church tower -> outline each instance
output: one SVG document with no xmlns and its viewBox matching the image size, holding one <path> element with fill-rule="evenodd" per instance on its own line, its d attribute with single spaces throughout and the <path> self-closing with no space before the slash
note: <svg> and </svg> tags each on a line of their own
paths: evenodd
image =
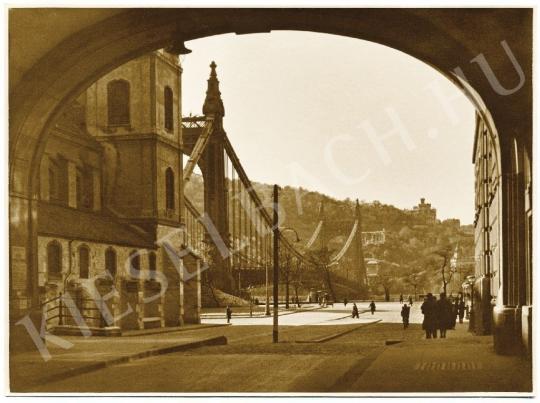
<svg viewBox="0 0 540 403">
<path fill-rule="evenodd" d="M 183 250 L 184 234 L 181 229 L 183 213 L 183 163 L 181 121 L 181 67 L 177 56 L 161 49 L 124 64 L 95 82 L 86 92 L 86 114 L 87 130 L 103 147 L 103 208 L 104 212 L 123 222 L 144 236 L 155 248 L 142 254 L 135 262 L 143 276 L 135 279 L 130 270 L 123 269 L 125 278 L 124 293 L 134 289 L 141 310 L 138 327 L 177 326 L 189 321 L 198 322 L 200 305 L 200 276 L 188 281 L 183 277 L 184 262 L 170 256 L 173 250 L 178 254 Z M 142 304 L 141 297 L 151 302 Z M 131 260 L 131 268 L 136 264 Z"/>
<path fill-rule="evenodd" d="M 101 78 L 88 89 L 86 95 L 86 119 L 88 132 L 103 145 L 104 151 L 104 170 L 103 203 L 106 210 L 142 228 L 155 239 L 159 237 L 159 225 L 176 227 L 180 225 L 183 204 L 182 189 L 182 140 L 180 119 L 181 113 L 181 69 L 178 56 L 159 50 L 129 62 Z"/>
</svg>

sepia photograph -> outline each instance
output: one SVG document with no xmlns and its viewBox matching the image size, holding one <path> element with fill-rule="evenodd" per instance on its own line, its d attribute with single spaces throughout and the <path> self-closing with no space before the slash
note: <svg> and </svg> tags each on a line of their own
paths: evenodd
<svg viewBox="0 0 540 403">
<path fill-rule="evenodd" d="M 533 48 L 535 7 L 524 5 L 411 6 L 309 5 L 169 5 L 133 4 L 88 6 L 73 4 L 4 4 L 5 64 L 5 233 L 5 396 L 32 398 L 57 396 L 124 397 L 295 397 L 304 399 L 342 397 L 534 397 L 533 298 L 533 115 Z"/>
</svg>

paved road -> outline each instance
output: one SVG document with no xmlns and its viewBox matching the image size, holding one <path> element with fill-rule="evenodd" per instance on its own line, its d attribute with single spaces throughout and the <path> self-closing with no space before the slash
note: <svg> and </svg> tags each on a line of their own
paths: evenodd
<svg viewBox="0 0 540 403">
<path fill-rule="evenodd" d="M 402 377 L 410 384 L 402 390 L 449 390 L 484 391 L 526 388 L 521 380 L 526 379 L 528 371 L 518 372 L 524 365 L 518 361 L 494 361 L 489 337 L 477 338 L 466 333 L 466 324 L 458 325 L 458 330 L 449 333 L 449 340 L 424 340 L 420 324 L 421 316 L 417 305 L 413 306 L 410 329 L 402 329 L 399 303 L 379 303 L 377 312 L 373 315 L 367 312 L 362 313 L 360 320 L 347 317 L 349 309 L 338 305 L 320 310 L 281 316 L 279 322 L 291 324 L 280 326 L 280 344 L 271 343 L 272 328 L 267 324 L 268 319 L 235 318 L 232 326 L 197 330 L 198 334 L 227 336 L 229 344 L 225 346 L 209 347 L 136 361 L 41 386 L 33 391 L 66 392 L 240 392 L 358 392 L 381 391 L 400 391 Z M 462 373 L 454 373 L 454 383 L 447 384 L 448 373 L 431 369 L 440 369 L 438 361 L 449 363 L 447 368 L 462 368 L 451 362 L 465 362 Z M 506 374 L 506 368 L 515 368 L 508 376 L 509 382 L 492 382 L 493 373 Z M 321 343 L 308 342 L 347 331 L 346 335 Z M 451 357 L 446 357 L 443 343 L 454 343 Z M 402 340 L 398 347 L 385 345 L 386 340 Z M 358 305 L 361 311 L 367 307 L 367 302 Z M 410 346 L 417 348 L 413 356 L 410 352 Z M 419 374 L 416 367 L 429 370 Z M 483 366 L 479 362 L 491 372 L 479 371 Z M 375 375 L 378 379 L 377 383 L 371 381 Z"/>
<path fill-rule="evenodd" d="M 357 304 L 360 314 L 360 319 L 352 319 L 352 303 L 348 303 L 346 307 L 341 303 L 329 307 L 321 308 L 316 305 L 304 305 L 305 312 L 295 313 L 280 314 L 279 321 L 280 325 L 289 326 L 322 325 L 344 325 L 382 321 L 389 323 L 401 323 L 402 321 L 400 314 L 400 304 L 395 302 L 380 302 L 376 303 L 377 308 L 373 316 L 369 311 L 369 302 L 358 302 Z M 272 316 L 269 317 L 257 315 L 251 318 L 243 315 L 242 317 L 233 317 L 231 322 L 233 326 L 260 325 L 272 325 L 273 321 Z M 214 324 L 215 323 L 226 323 L 226 320 L 222 314 L 205 315 L 202 323 Z M 419 308 L 420 304 L 418 303 L 413 305 L 411 312 L 410 323 L 422 323 L 422 316 Z"/>
</svg>

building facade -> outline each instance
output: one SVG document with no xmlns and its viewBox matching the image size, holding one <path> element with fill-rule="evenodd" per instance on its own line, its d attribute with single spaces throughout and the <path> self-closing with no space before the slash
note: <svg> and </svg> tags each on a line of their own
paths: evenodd
<svg viewBox="0 0 540 403">
<path fill-rule="evenodd" d="M 184 210 L 182 174 L 183 170 L 181 117 L 181 69 L 177 56 L 160 50 L 129 62 L 99 79 L 68 108 L 49 135 L 40 169 L 38 244 L 38 281 L 40 297 L 47 311 L 47 327 L 55 329 L 85 326 L 104 329 L 137 329 L 181 325 L 186 322 L 198 322 L 201 304 L 200 281 L 200 259 L 192 252 L 185 254 Z M 73 313 L 79 310 L 84 323 Z"/>
<path fill-rule="evenodd" d="M 421 198 L 420 203 L 416 206 L 414 206 L 410 213 L 414 220 L 415 224 L 422 225 L 431 225 L 437 223 L 437 216 L 436 209 L 432 207 L 430 203 L 425 203 L 425 198 Z"/>
<path fill-rule="evenodd" d="M 501 353 L 531 352 L 532 334 L 532 185 L 531 164 L 526 149 L 519 147 L 515 139 L 511 147 L 510 166 L 506 174 L 501 174 L 501 149 L 497 138 L 490 130 L 489 126 L 481 116 L 477 114 L 473 161 L 475 165 L 475 202 L 476 208 L 474 224 L 475 248 L 475 275 L 472 290 L 472 306 L 471 329 L 478 334 L 493 334 L 495 350 Z"/>
</svg>

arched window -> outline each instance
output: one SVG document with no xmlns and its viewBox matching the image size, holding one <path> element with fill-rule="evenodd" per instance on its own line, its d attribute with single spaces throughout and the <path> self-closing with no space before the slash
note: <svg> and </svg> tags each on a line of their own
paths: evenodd
<svg viewBox="0 0 540 403">
<path fill-rule="evenodd" d="M 60 244 L 56 241 L 51 241 L 47 246 L 47 272 L 50 277 L 61 277 L 62 269 L 62 249 Z"/>
<path fill-rule="evenodd" d="M 156 272 L 156 255 L 154 252 L 150 252 L 148 256 L 149 258 L 149 264 L 150 278 L 154 278 L 152 274 Z"/>
<path fill-rule="evenodd" d="M 93 186 L 91 174 L 88 169 L 77 168 L 76 177 L 76 191 L 77 209 L 91 209 L 93 201 Z"/>
<path fill-rule="evenodd" d="M 56 167 L 49 167 L 48 173 L 49 177 L 49 199 L 52 200 L 58 200 L 59 198 L 58 185 L 58 179 Z"/>
<path fill-rule="evenodd" d="M 167 168 L 166 173 L 165 171 L 166 193 L 166 209 L 169 210 L 174 210 L 175 208 L 175 186 L 174 181 L 175 183 L 173 170 L 171 168 Z"/>
<path fill-rule="evenodd" d="M 140 255 L 138 251 L 136 250 L 132 250 L 129 257 L 130 263 L 130 268 L 129 272 L 131 277 L 137 277 L 138 273 L 141 269 L 140 260 Z"/>
<path fill-rule="evenodd" d="M 107 88 L 108 116 L 108 124 L 112 126 L 119 125 L 129 125 L 130 121 L 130 87 L 128 82 L 124 80 L 115 80 L 108 83 Z"/>
<path fill-rule="evenodd" d="M 63 185 L 63 180 L 61 166 L 58 161 L 50 157 L 49 162 L 48 174 L 49 180 L 49 200 L 51 201 L 58 202 L 62 201 L 62 194 L 61 189 Z"/>
<path fill-rule="evenodd" d="M 113 248 L 108 248 L 105 253 L 105 268 L 108 272 L 113 278 L 116 277 L 117 269 L 117 260 L 116 253 Z"/>
<path fill-rule="evenodd" d="M 169 87 L 167 85 L 164 89 L 164 123 L 166 131 L 173 131 L 174 122 L 173 113 L 173 90 Z"/>
<path fill-rule="evenodd" d="M 79 277 L 81 278 L 85 278 L 85 279 L 89 278 L 89 250 L 87 246 L 81 246 L 78 251 L 79 255 Z"/>
</svg>

